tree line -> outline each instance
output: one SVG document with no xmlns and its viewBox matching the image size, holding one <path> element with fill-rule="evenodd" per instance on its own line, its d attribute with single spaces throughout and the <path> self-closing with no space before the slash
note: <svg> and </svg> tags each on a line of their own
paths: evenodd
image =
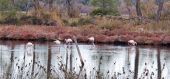
<svg viewBox="0 0 170 79">
<path fill-rule="evenodd" d="M 143 15 L 142 13 L 141 4 L 142 1 L 150 1 L 148 0 L 0 0 L 0 11 L 11 11 L 13 10 L 29 12 L 27 11 L 31 10 L 38 11 L 43 8 L 47 9 L 44 11 L 48 11 L 50 12 L 56 9 L 59 10 L 60 14 L 65 14 L 69 16 L 70 17 L 74 17 L 78 16 L 76 15 L 82 12 L 80 10 L 82 6 L 86 6 L 93 7 L 91 13 L 95 15 L 99 14 L 102 15 L 117 15 L 119 14 L 118 7 L 120 3 L 120 1 L 123 1 L 126 5 L 127 8 L 130 12 L 129 6 L 135 6 L 136 10 L 136 14 L 139 19 L 141 19 Z M 158 21 L 160 20 L 161 13 L 163 9 L 164 3 L 169 0 L 155 0 L 155 4 L 158 6 L 157 11 L 155 16 L 156 16 L 155 20 Z M 77 11 L 77 14 L 76 13 Z"/>
</svg>

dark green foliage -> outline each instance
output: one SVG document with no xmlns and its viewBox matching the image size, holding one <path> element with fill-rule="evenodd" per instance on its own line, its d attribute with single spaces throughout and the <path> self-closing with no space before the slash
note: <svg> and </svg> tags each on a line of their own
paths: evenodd
<svg viewBox="0 0 170 79">
<path fill-rule="evenodd" d="M 91 19 L 87 18 L 80 18 L 78 22 L 80 26 L 81 25 L 90 24 L 91 23 Z"/>
<path fill-rule="evenodd" d="M 1 19 L 0 18 L 0 23 L 9 24 L 7 23 L 14 24 L 18 24 L 19 22 L 19 17 L 17 15 L 17 11 L 16 10 L 12 10 L 10 11 L 3 11 L 0 13 Z M 2 20 L 2 18 L 3 18 L 3 19 Z"/>
<path fill-rule="evenodd" d="M 55 25 L 56 21 L 51 19 L 44 18 L 40 18 L 35 16 L 24 16 L 20 18 L 20 20 L 23 24 L 27 24 L 40 25 Z"/>
<path fill-rule="evenodd" d="M 63 20 L 63 23 L 68 26 L 72 26 L 75 27 L 84 25 L 91 24 L 92 23 L 92 19 L 90 18 L 79 18 L 77 19 L 73 19 L 67 20 Z"/>
<path fill-rule="evenodd" d="M 116 10 L 114 10 L 110 9 L 112 10 L 103 9 L 103 10 L 99 8 L 100 9 L 97 9 L 93 10 L 91 14 L 92 16 L 97 15 L 115 15 L 115 16 L 119 15 L 119 12 Z"/>
<path fill-rule="evenodd" d="M 10 3 L 12 2 L 9 0 L 0 0 L 0 11 L 11 10 L 12 7 Z"/>
<path fill-rule="evenodd" d="M 95 11 L 91 11 L 93 12 L 90 14 L 95 15 L 118 15 L 119 14 L 117 9 L 117 5 L 115 4 L 117 4 L 117 0 L 92 0 L 91 3 L 93 5 L 97 8 L 93 10 Z"/>
<path fill-rule="evenodd" d="M 4 19 L 0 21 L 1 24 L 18 24 L 16 25 L 20 24 L 18 25 L 25 24 L 39 25 L 56 25 L 56 21 L 51 19 L 44 18 L 40 18 L 35 16 L 29 16 L 23 15 L 25 16 L 18 16 L 20 17 L 14 16 L 9 16 Z"/>
<path fill-rule="evenodd" d="M 149 19 L 155 19 L 155 14 L 149 14 L 147 15 Z"/>
</svg>

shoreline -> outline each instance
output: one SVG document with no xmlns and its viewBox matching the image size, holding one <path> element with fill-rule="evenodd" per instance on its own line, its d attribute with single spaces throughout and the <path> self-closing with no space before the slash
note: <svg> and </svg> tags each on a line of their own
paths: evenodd
<svg viewBox="0 0 170 79">
<path fill-rule="evenodd" d="M 74 36 L 76 36 L 79 43 L 89 43 L 88 39 L 90 36 L 94 36 L 95 38 L 95 43 L 104 44 L 121 44 L 126 45 L 128 40 L 135 40 L 138 44 L 139 45 L 163 45 L 169 46 L 170 44 L 170 35 L 163 33 L 151 33 L 133 32 L 125 31 L 129 29 L 124 29 L 108 30 L 96 28 L 94 26 L 86 27 L 70 27 L 62 26 L 64 27 L 48 26 L 34 26 L 26 25 L 22 26 L 4 25 L 0 25 L 0 40 L 14 40 L 33 41 L 53 41 L 56 39 L 60 38 L 61 42 L 62 41 L 67 38 L 71 38 Z"/>
</svg>

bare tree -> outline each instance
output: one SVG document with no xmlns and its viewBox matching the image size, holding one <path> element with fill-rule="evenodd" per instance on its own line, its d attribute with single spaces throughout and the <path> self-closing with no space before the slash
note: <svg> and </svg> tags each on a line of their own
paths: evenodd
<svg viewBox="0 0 170 79">
<path fill-rule="evenodd" d="M 12 5 L 16 4 L 15 3 L 15 0 L 10 0 L 12 1 Z"/>
<path fill-rule="evenodd" d="M 126 4 L 126 7 L 128 11 L 128 15 L 131 16 L 131 8 L 130 10 L 131 4 L 132 6 L 131 0 L 125 0 Z"/>
<path fill-rule="evenodd" d="M 33 0 L 33 5 L 35 10 L 35 14 L 36 16 L 40 16 L 40 12 L 39 11 L 40 7 L 39 2 L 38 0 Z"/>
<path fill-rule="evenodd" d="M 160 19 L 161 13 L 163 8 L 164 0 L 156 0 L 156 2 L 158 6 L 158 8 L 156 16 L 156 21 L 159 21 Z"/>
<path fill-rule="evenodd" d="M 65 8 L 66 6 L 67 13 L 69 17 L 75 17 L 76 15 L 76 11 L 78 11 L 77 7 L 78 8 L 77 4 L 78 2 L 78 0 L 65 0 L 64 2 Z"/>
<path fill-rule="evenodd" d="M 140 0 L 136 0 L 136 12 L 139 19 L 142 17 L 142 14 L 140 6 Z"/>
<path fill-rule="evenodd" d="M 69 17 L 73 17 L 73 15 L 72 8 L 73 10 L 72 0 L 66 0 L 65 3 L 67 10 L 68 15 Z"/>
<path fill-rule="evenodd" d="M 33 2 L 35 10 L 38 10 L 39 8 L 39 1 L 37 0 L 33 0 Z"/>
<path fill-rule="evenodd" d="M 52 10 L 53 8 L 53 4 L 54 0 L 49 0 L 48 5 L 49 3 L 49 10 Z"/>
</svg>

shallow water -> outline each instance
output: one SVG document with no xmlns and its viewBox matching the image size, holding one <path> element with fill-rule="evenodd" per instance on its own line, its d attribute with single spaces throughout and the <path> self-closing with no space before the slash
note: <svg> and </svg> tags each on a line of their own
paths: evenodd
<svg viewBox="0 0 170 79">
<path fill-rule="evenodd" d="M 79 44 L 79 48 L 85 64 L 82 69 L 79 56 L 75 45 L 74 44 L 69 47 L 71 48 L 69 48 L 64 44 L 60 45 L 56 45 L 52 42 L 48 43 L 45 43 L 33 42 L 35 45 L 33 53 L 29 54 L 26 45 L 27 42 L 7 41 L 0 41 L 0 79 L 56 79 L 63 79 L 68 78 L 68 75 L 71 74 L 73 79 L 77 78 L 80 79 L 123 79 L 127 78 L 132 79 L 142 78 L 147 79 L 158 79 L 162 78 L 166 79 L 170 79 L 170 50 L 167 49 L 169 48 L 157 47 L 141 46 L 137 47 L 133 46 L 125 46 L 103 45 L 96 45 L 95 47 L 91 46 L 93 45 Z M 69 56 L 72 55 L 71 57 Z M 65 60 L 68 59 L 67 61 Z"/>
</svg>

